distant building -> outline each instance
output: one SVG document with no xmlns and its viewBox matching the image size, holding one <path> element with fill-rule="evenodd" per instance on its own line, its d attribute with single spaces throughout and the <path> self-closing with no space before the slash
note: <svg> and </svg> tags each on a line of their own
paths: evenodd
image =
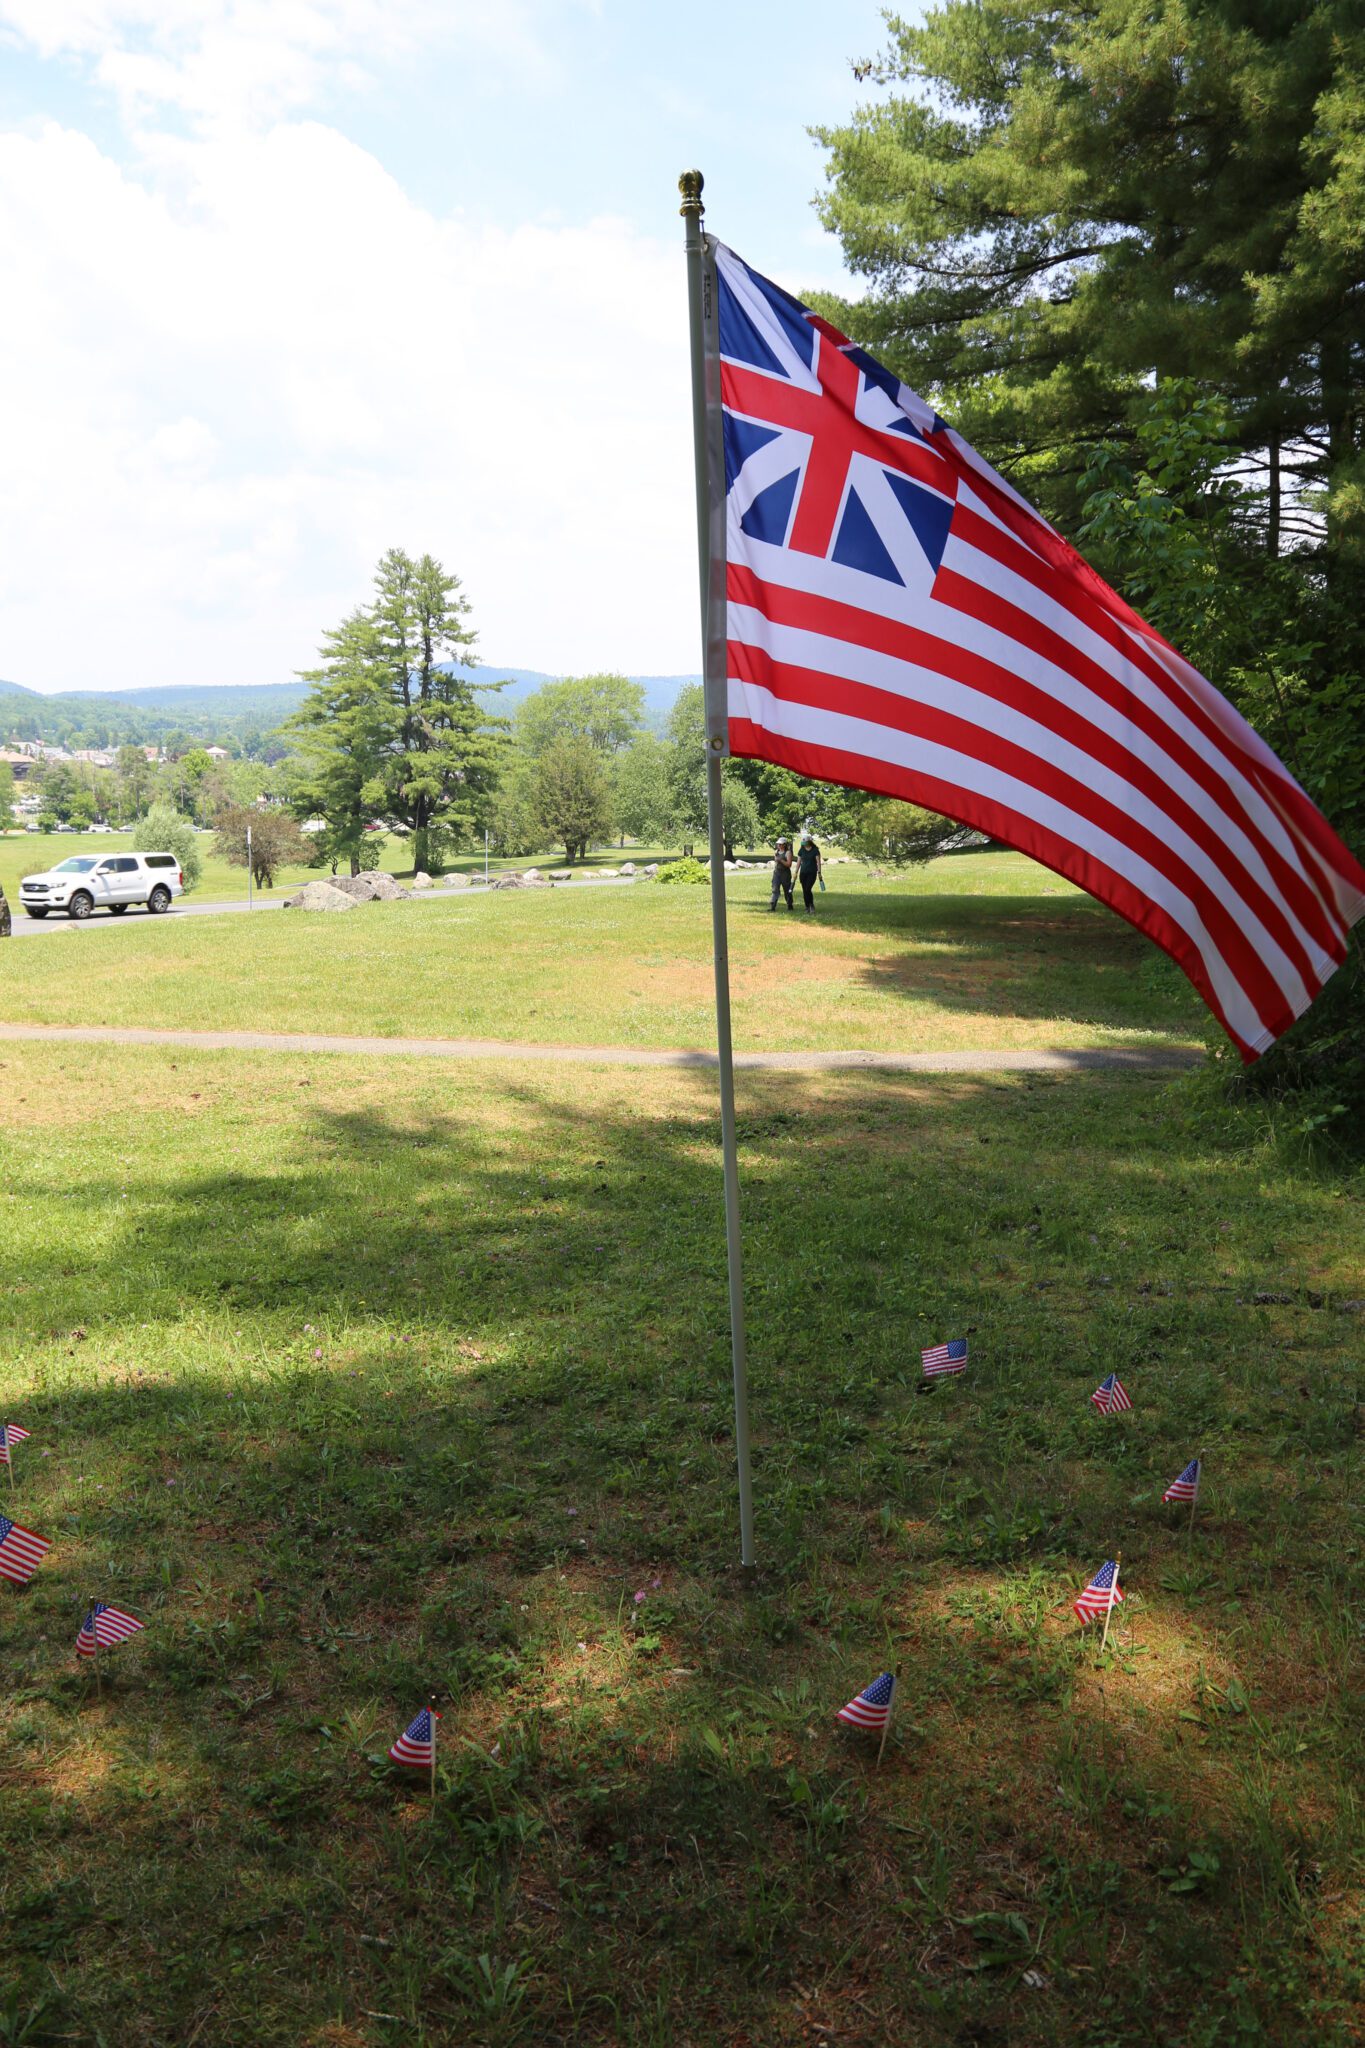
<svg viewBox="0 0 1365 2048">
<path fill-rule="evenodd" d="M 210 759 L 216 761 L 230 760 L 231 755 L 229 750 L 217 745 L 209 745 L 204 750 Z"/>
</svg>

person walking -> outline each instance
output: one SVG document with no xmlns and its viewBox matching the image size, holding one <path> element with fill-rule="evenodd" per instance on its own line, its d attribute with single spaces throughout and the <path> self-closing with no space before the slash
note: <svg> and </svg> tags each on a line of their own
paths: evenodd
<svg viewBox="0 0 1365 2048">
<path fill-rule="evenodd" d="M 776 841 L 774 868 L 772 872 L 772 889 L 769 910 L 775 912 L 778 902 L 779 892 L 785 894 L 786 906 L 789 911 L 793 909 L 793 856 L 789 839 L 782 837 Z"/>
<path fill-rule="evenodd" d="M 811 832 L 807 831 L 803 834 L 796 858 L 796 862 L 806 913 L 813 913 L 813 891 L 822 874 L 822 858 L 820 849 Z"/>
</svg>

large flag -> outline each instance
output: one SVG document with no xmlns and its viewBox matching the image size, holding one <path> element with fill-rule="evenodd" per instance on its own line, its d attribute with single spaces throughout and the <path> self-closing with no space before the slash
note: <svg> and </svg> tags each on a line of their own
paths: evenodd
<svg viewBox="0 0 1365 2048">
<path fill-rule="evenodd" d="M 842 334 L 713 240 L 726 495 L 724 605 L 713 610 L 708 638 L 725 643 L 730 749 L 807 775 L 919 803 L 1022 850 L 1114 909 L 1176 959 L 1248 1061 L 1257 1057 L 1301 1014 L 1344 958 L 1348 931 L 1365 913 L 1365 873 L 1275 755 L 1226 699 L 1106 585 L 1040 515 L 917 395 Z"/>
</svg>

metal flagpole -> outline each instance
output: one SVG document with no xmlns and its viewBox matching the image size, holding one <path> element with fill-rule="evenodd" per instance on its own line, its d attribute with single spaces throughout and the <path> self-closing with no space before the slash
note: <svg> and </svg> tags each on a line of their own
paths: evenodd
<svg viewBox="0 0 1365 2048">
<path fill-rule="evenodd" d="M 704 656 L 708 827 L 730 1320 L 732 1347 L 742 1569 L 751 1571 L 755 1564 L 733 1064 L 730 1013 L 722 803 L 722 763 L 727 753 L 725 641 L 721 630 L 724 564 L 722 475 L 714 270 L 703 232 L 702 173 L 688 170 L 680 178 L 688 276 L 701 613 Z"/>
</svg>

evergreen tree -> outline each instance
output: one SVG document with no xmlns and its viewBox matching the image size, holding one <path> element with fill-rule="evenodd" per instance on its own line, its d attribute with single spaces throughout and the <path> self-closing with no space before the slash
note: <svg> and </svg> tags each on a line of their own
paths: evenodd
<svg viewBox="0 0 1365 2048">
<path fill-rule="evenodd" d="M 536 820 L 546 837 L 564 845 L 568 862 L 586 857 L 591 843 L 604 837 L 611 825 L 611 789 L 608 774 L 600 753 L 589 740 L 578 736 L 563 736 L 550 741 L 535 761 L 531 781 L 531 803 Z"/>
<path fill-rule="evenodd" d="M 297 818 L 322 817 L 327 824 L 325 856 L 332 861 L 345 860 L 352 875 L 361 873 L 368 826 L 385 801 L 385 756 L 398 745 L 398 719 L 380 662 L 377 636 L 369 614 L 360 608 L 324 637 L 320 666 L 301 675 L 311 686 L 305 702 L 286 728 L 299 747 L 289 778 L 289 801 Z"/>
</svg>

